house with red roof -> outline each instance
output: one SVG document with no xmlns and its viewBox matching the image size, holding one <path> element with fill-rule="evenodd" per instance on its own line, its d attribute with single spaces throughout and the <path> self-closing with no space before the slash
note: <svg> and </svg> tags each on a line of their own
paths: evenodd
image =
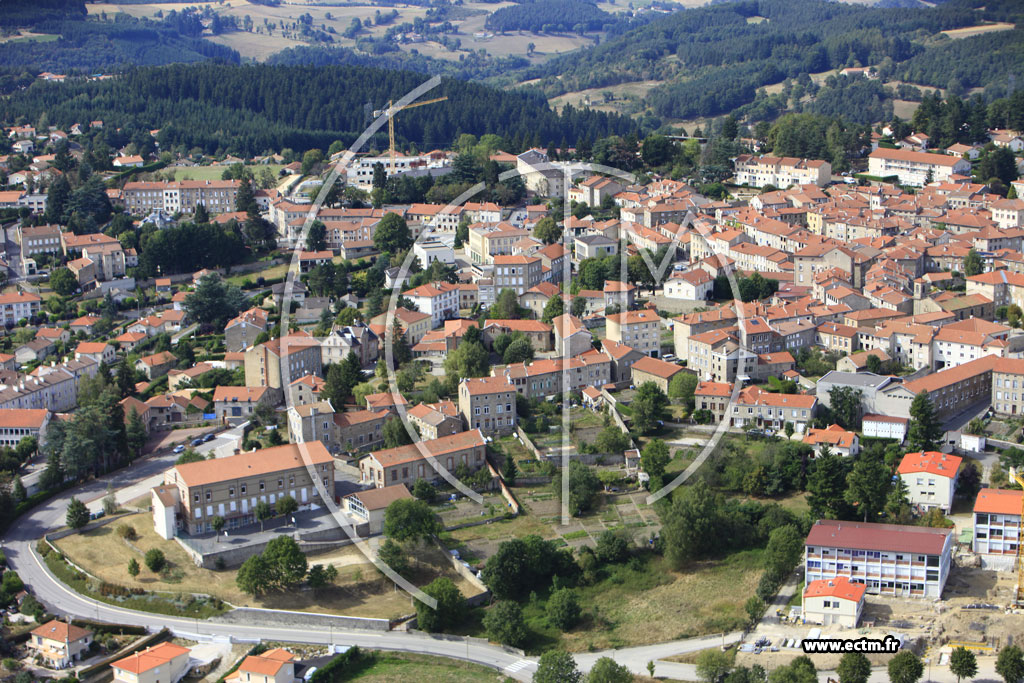
<svg viewBox="0 0 1024 683">
<path fill-rule="evenodd" d="M 826 625 L 838 625 L 848 628 L 856 628 L 864 607 L 866 587 L 863 583 L 854 583 L 842 575 L 836 578 L 815 580 L 807 585 L 803 595 L 802 611 L 805 622 Z"/>
<path fill-rule="evenodd" d="M 810 429 L 804 438 L 803 443 L 810 445 L 814 448 L 816 455 L 821 455 L 824 448 L 827 447 L 831 453 L 841 456 L 855 456 L 860 452 L 859 439 L 856 433 L 847 430 L 835 423 L 824 429 Z"/>
<path fill-rule="evenodd" d="M 46 666 L 55 669 L 62 669 L 83 658 L 87 655 L 88 649 L 92 642 L 92 632 L 80 627 L 60 620 L 54 619 L 32 630 L 29 639 L 26 643 L 27 647 L 41 656 Z"/>
<path fill-rule="evenodd" d="M 951 509 L 959 468 L 962 461 L 960 457 L 935 451 L 906 453 L 897 470 L 907 489 L 909 502 L 922 510 L 929 510 L 937 507 L 948 513 Z"/>
<path fill-rule="evenodd" d="M 111 664 L 114 681 L 118 683 L 176 683 L 189 671 L 190 649 L 168 642 L 164 642 L 130 655 Z"/>
</svg>

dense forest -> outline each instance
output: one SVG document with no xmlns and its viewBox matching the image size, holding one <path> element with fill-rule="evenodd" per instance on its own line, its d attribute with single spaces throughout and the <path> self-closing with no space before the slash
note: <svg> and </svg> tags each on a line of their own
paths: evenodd
<svg viewBox="0 0 1024 683">
<path fill-rule="evenodd" d="M 0 65 L 8 70 L 44 70 L 67 74 L 109 72 L 132 66 L 144 66 L 212 60 L 234 63 L 240 63 L 238 52 L 201 38 L 203 27 L 194 12 L 172 12 L 161 20 L 137 19 L 124 14 L 117 14 L 109 21 L 66 20 L 45 22 L 36 27 L 40 31 L 60 36 L 54 41 L 30 40 L 0 43 Z"/>
<path fill-rule="evenodd" d="M 536 0 L 502 8 L 489 15 L 484 26 L 493 31 L 530 31 L 534 32 L 573 31 L 578 33 L 601 30 L 605 24 L 612 24 L 616 20 L 613 16 L 584 0 Z"/>
<path fill-rule="evenodd" d="M 148 130 L 158 128 L 160 148 L 200 149 L 208 153 L 260 154 L 269 150 L 327 148 L 338 139 L 347 147 L 370 124 L 370 111 L 392 99 L 398 99 L 424 81 L 422 74 L 347 66 L 315 68 L 307 67 L 235 66 L 208 63 L 190 66 L 178 65 L 132 69 L 119 78 L 103 81 L 56 84 L 38 82 L 0 102 L 0 120 L 36 120 L 44 110 L 52 124 L 67 127 L 77 122 L 101 119 L 127 129 Z M 540 94 L 502 90 L 456 80 L 445 80 L 429 96 L 448 95 L 448 102 L 403 113 L 396 129 L 400 139 L 429 147 L 449 144 L 461 134 L 493 134 L 531 146 L 633 133 L 636 124 L 627 117 L 571 107 L 555 114 Z M 380 134 L 375 146 L 383 147 L 384 135 Z"/>
<path fill-rule="evenodd" d="M 1024 15 L 1024 7 L 1006 0 L 981 5 L 973 0 L 953 0 L 933 9 L 875 8 L 812 0 L 751 0 L 677 12 L 590 48 L 563 55 L 522 72 L 522 78 L 540 78 L 538 85 L 549 96 L 589 88 L 602 88 L 629 81 L 662 80 L 666 82 L 649 93 L 648 101 L 658 116 L 680 118 L 721 115 L 753 101 L 761 87 L 799 76 L 857 65 L 877 65 L 891 77 L 897 77 L 901 63 L 918 72 L 944 73 L 938 86 L 946 87 L 952 73 L 958 75 L 964 87 L 987 86 L 1006 81 L 1008 65 L 1020 66 L 1021 32 L 1014 31 L 958 41 L 925 39 L 945 30 L 974 25 L 983 20 L 1020 20 Z M 996 47 L 990 56 L 988 40 Z"/>
</svg>

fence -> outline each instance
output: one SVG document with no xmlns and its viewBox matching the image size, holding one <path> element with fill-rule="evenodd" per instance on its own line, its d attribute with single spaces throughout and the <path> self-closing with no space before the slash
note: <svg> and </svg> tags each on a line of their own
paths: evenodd
<svg viewBox="0 0 1024 683">
<path fill-rule="evenodd" d="M 534 444 L 526 432 L 517 424 L 516 431 L 525 447 L 532 453 L 537 460 L 541 460 L 542 456 L 540 452 Z"/>
</svg>

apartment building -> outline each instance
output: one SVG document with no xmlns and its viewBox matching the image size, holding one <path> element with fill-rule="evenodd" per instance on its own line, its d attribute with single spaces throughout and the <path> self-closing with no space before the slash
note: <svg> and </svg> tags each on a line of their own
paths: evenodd
<svg viewBox="0 0 1024 683">
<path fill-rule="evenodd" d="M 492 260 L 494 267 L 493 272 L 494 288 L 496 298 L 504 289 L 511 289 L 518 297 L 542 282 L 543 272 L 542 258 L 520 254 L 511 255 L 495 255 Z"/>
<path fill-rule="evenodd" d="M 831 165 L 826 161 L 764 155 L 755 156 L 743 154 L 736 158 L 735 163 L 736 184 L 760 188 L 769 185 L 784 189 L 794 185 L 812 184 L 821 187 L 831 182 Z"/>
<path fill-rule="evenodd" d="M 466 378 L 459 384 L 458 401 L 459 412 L 468 429 L 481 431 L 487 435 L 506 435 L 515 431 L 516 421 L 516 389 L 507 376 L 501 375 L 492 377 Z"/>
<path fill-rule="evenodd" d="M 781 430 L 787 422 L 793 423 L 796 434 L 803 434 L 815 414 L 818 404 L 817 397 L 807 394 L 778 394 L 765 391 L 756 386 L 748 386 L 741 391 L 730 412 L 731 427 L 762 427 Z"/>
<path fill-rule="evenodd" d="M 403 484 L 410 487 L 419 479 L 435 482 L 443 478 L 437 469 L 442 468 L 453 474 L 459 465 L 464 465 L 471 473 L 486 466 L 486 441 L 480 429 L 472 429 L 432 440 L 418 442 L 394 448 L 372 452 L 359 461 L 362 484 L 370 484 L 378 488 Z"/>
<path fill-rule="evenodd" d="M 153 490 L 154 517 L 165 520 L 170 512 L 176 521 L 174 525 L 156 524 L 156 530 L 164 539 L 180 530 L 192 536 L 213 531 L 211 523 L 215 517 L 224 518 L 228 530 L 256 523 L 255 508 L 260 501 L 272 506 L 285 495 L 292 497 L 302 510 L 320 500 L 319 485 L 333 497 L 335 476 L 334 460 L 322 443 L 313 441 L 300 445 L 288 444 L 222 458 L 177 465 L 164 473 L 164 485 Z M 309 467 L 315 473 L 316 481 L 311 479 Z"/>
<path fill-rule="evenodd" d="M 9 327 L 15 325 L 20 319 L 29 319 L 39 314 L 41 303 L 41 297 L 35 294 L 20 291 L 0 294 L 0 323 Z"/>
<path fill-rule="evenodd" d="M 554 339 L 554 349 L 557 356 L 562 357 L 571 357 L 580 355 L 592 349 L 592 336 L 590 332 L 580 320 L 568 313 L 564 314 L 553 319 L 552 324 Z"/>
<path fill-rule="evenodd" d="M 992 409 L 997 413 L 1008 415 L 1024 414 L 1024 359 L 1012 359 L 1006 358 L 995 361 L 992 378 Z"/>
<path fill-rule="evenodd" d="M 607 256 L 617 254 L 619 245 L 618 241 L 599 233 L 593 233 L 575 237 L 573 241 L 573 254 L 574 260 L 578 262 L 590 258 L 603 258 Z"/>
<path fill-rule="evenodd" d="M 492 263 L 495 256 L 512 254 L 514 245 L 524 238 L 531 236 L 531 232 L 521 228 L 517 228 L 508 223 L 497 223 L 495 224 L 479 224 L 470 226 L 469 233 L 468 255 L 473 264 L 487 265 Z"/>
<path fill-rule="evenodd" d="M 632 308 L 635 302 L 635 298 L 636 288 L 633 284 L 616 280 L 606 280 L 603 287 L 604 307 L 618 306 L 621 311 Z"/>
<path fill-rule="evenodd" d="M 640 352 L 653 357 L 659 357 L 661 344 L 660 338 L 661 330 L 661 319 L 654 310 L 641 310 L 639 311 L 626 311 L 606 316 L 606 338 L 610 340 L 629 346 Z"/>
<path fill-rule="evenodd" d="M 51 412 L 45 409 L 2 409 L 0 413 L 0 446 L 15 448 L 22 439 L 28 437 L 35 438 L 40 448 L 45 444 L 45 438 L 46 430 L 51 418 Z"/>
<path fill-rule="evenodd" d="M 960 465 L 963 458 L 935 451 L 907 453 L 902 460 L 897 471 L 906 487 L 910 503 L 922 511 L 938 508 L 948 514 L 951 509 Z"/>
<path fill-rule="evenodd" d="M 863 610 L 866 587 L 863 583 L 854 583 L 845 577 L 840 576 L 832 579 L 822 579 L 809 583 L 803 593 L 802 614 L 805 623 L 813 623 L 827 626 L 838 625 L 847 628 L 856 628 Z"/>
<path fill-rule="evenodd" d="M 508 365 L 503 368 L 492 368 L 493 374 L 507 379 L 514 387 L 516 392 L 530 398 L 541 398 L 562 394 L 566 392 L 579 391 L 588 386 L 599 388 L 611 381 L 612 364 L 610 356 L 596 350 L 592 350 L 580 355 L 564 360 L 560 358 L 554 359 L 546 359 Z"/>
<path fill-rule="evenodd" d="M 492 345 L 495 339 L 504 334 L 521 333 L 529 340 L 534 351 L 539 352 L 551 351 L 553 347 L 552 337 L 553 325 L 537 320 L 501 319 L 489 319 L 484 323 L 483 336 L 485 341 L 488 345 Z"/>
<path fill-rule="evenodd" d="M 257 337 L 268 329 L 268 312 L 261 308 L 250 308 L 229 321 L 224 328 L 225 344 L 226 351 L 243 351 L 253 345 Z"/>
<path fill-rule="evenodd" d="M 805 576 L 808 583 L 817 580 L 845 577 L 852 582 L 864 584 L 868 593 L 903 597 L 940 598 L 950 571 L 955 530 L 912 526 L 866 523 L 832 520 L 819 520 L 813 526 L 805 542 Z"/>
<path fill-rule="evenodd" d="M 902 149 L 878 148 L 870 153 L 868 171 L 870 175 L 882 178 L 896 176 L 901 185 L 921 187 L 931 182 L 949 182 L 952 175 L 970 175 L 971 165 L 968 160 L 943 154 L 933 154 Z"/>
<path fill-rule="evenodd" d="M 403 296 L 407 297 L 416 307 L 419 313 L 431 316 L 431 329 L 441 326 L 445 320 L 458 317 L 460 302 L 460 291 L 457 286 L 447 282 L 435 282 L 422 285 L 403 292 Z"/>
<path fill-rule="evenodd" d="M 247 387 L 257 387 L 262 386 L 282 390 L 294 379 L 310 374 L 322 376 L 320 342 L 304 332 L 296 332 L 279 339 L 274 339 L 259 345 L 251 347 L 245 351 L 245 381 Z"/>
<path fill-rule="evenodd" d="M 1005 557 L 1010 560 L 1009 568 L 1018 553 L 1022 504 L 1024 504 L 1024 492 L 1019 490 L 983 488 L 978 492 L 973 511 L 973 551 L 977 554 L 985 556 Z"/>
<path fill-rule="evenodd" d="M 34 227 L 18 226 L 17 236 L 23 257 L 30 257 L 35 254 L 56 254 L 62 252 L 60 227 L 55 225 L 45 225 Z"/>
<path fill-rule="evenodd" d="M 168 213 L 193 213 L 200 202 L 210 214 L 228 213 L 234 211 L 240 180 L 183 180 L 174 182 L 128 182 L 122 192 L 122 199 L 128 212 L 137 215 L 146 215 L 155 210 L 161 210 Z"/>
</svg>

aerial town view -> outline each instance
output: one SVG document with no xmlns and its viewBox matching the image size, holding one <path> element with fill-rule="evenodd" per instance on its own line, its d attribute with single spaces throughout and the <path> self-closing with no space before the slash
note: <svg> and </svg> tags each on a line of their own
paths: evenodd
<svg viewBox="0 0 1024 683">
<path fill-rule="evenodd" d="M 1024 0 L 23 0 L 0 3 L 0 683 L 440 683 L 533 681 L 539 683 L 1024 683 Z"/>
</svg>

